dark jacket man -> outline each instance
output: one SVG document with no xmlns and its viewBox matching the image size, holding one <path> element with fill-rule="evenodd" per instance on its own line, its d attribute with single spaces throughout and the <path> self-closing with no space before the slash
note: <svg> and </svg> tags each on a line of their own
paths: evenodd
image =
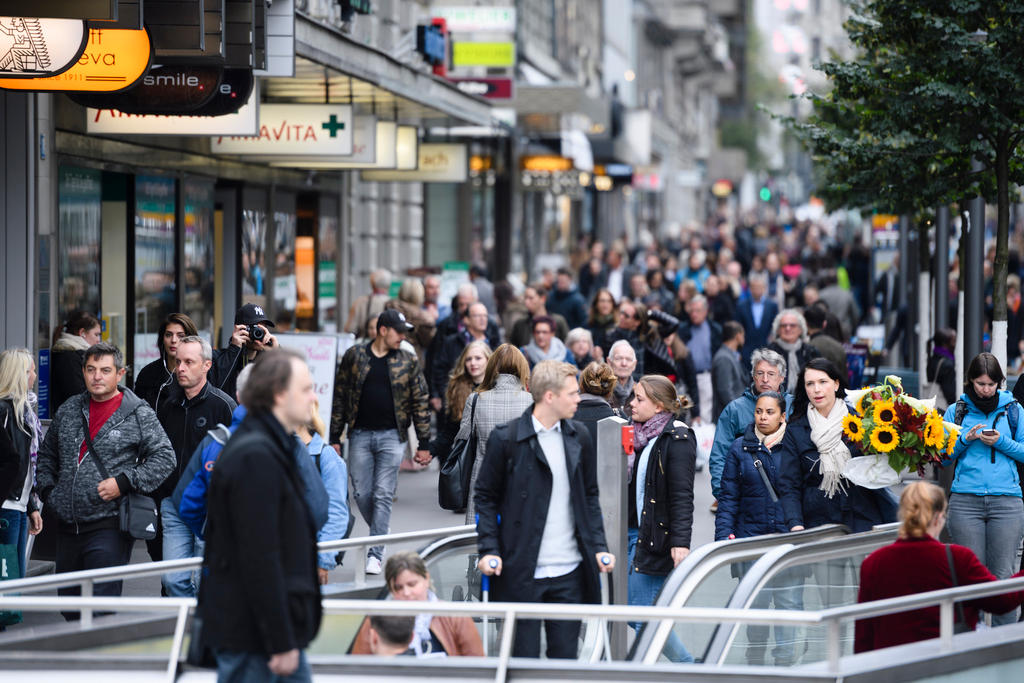
<svg viewBox="0 0 1024 683">
<path fill-rule="evenodd" d="M 51 506 L 62 524 L 77 527 L 107 524 L 117 527 L 118 500 L 103 501 L 97 494 L 97 485 L 103 479 L 90 453 L 78 464 L 78 456 L 85 437 L 83 427 L 89 415 L 90 394 L 84 393 L 69 398 L 57 413 L 40 446 L 37 468 L 37 485 L 44 502 Z M 169 441 L 151 408 L 127 388 L 121 388 L 121 405 L 103 425 L 93 440 L 96 453 L 102 459 L 107 471 L 116 481 L 122 495 L 135 491 L 148 494 L 155 490 L 174 469 L 174 455 Z"/>
<path fill-rule="evenodd" d="M 728 404 L 743 394 L 747 386 L 747 376 L 742 369 L 742 362 L 739 353 L 727 345 L 723 345 L 716 353 L 712 361 L 712 371 L 713 404 L 711 420 L 716 423 Z"/>
<path fill-rule="evenodd" d="M 767 346 L 773 322 L 779 311 L 777 302 L 765 296 L 763 303 L 763 311 L 760 321 L 760 325 L 755 325 L 752 300 L 748 298 L 739 303 L 736 313 L 736 320 L 743 325 L 745 332 L 745 342 L 741 352 L 745 368 L 749 368 L 751 355 L 754 350 Z"/>
<path fill-rule="evenodd" d="M 707 320 L 710 330 L 711 353 L 712 357 L 716 354 L 722 343 L 722 326 L 717 322 L 708 318 Z M 680 340 L 689 345 L 691 341 L 693 332 L 691 323 L 689 319 L 684 318 L 679 324 L 677 333 Z"/>
<path fill-rule="evenodd" d="M 578 289 L 574 285 L 565 291 L 556 286 L 547 296 L 546 307 L 549 314 L 557 314 L 562 316 L 570 329 L 583 326 L 586 322 L 588 314 L 586 301 Z"/>
<path fill-rule="evenodd" d="M 204 618 L 203 641 L 210 647 L 232 651 L 273 654 L 304 648 L 316 635 L 321 619 L 320 590 L 317 577 L 316 526 L 303 499 L 304 486 L 294 455 L 295 440 L 269 411 L 250 412 L 220 453 L 211 482 L 203 578 L 200 588 L 199 614 Z"/>
<path fill-rule="evenodd" d="M 487 450 L 476 482 L 475 504 L 478 515 L 478 549 L 481 556 L 490 554 L 502 557 L 502 574 L 491 579 L 491 598 L 497 601 L 533 602 L 534 575 L 552 487 L 552 475 L 539 445 L 532 419 L 532 405 L 520 418 L 495 428 L 488 439 Z M 595 553 L 607 551 L 596 476 L 596 453 L 586 428 L 575 421 L 561 420 L 561 426 L 571 493 L 571 504 L 584 575 L 583 603 L 600 602 L 600 587 Z"/>
</svg>

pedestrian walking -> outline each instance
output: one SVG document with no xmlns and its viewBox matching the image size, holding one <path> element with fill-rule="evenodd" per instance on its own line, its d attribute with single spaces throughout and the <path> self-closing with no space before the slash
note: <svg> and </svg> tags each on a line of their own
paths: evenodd
<svg viewBox="0 0 1024 683">
<path fill-rule="evenodd" d="M 587 321 L 587 312 L 586 301 L 574 283 L 571 270 L 565 267 L 561 267 L 557 270 L 555 286 L 547 296 L 546 307 L 550 313 L 562 316 L 570 329 L 582 326 Z"/>
<path fill-rule="evenodd" d="M 768 285 L 767 278 L 761 274 L 753 275 L 748 279 L 749 297 L 741 300 L 737 308 L 737 319 L 745 328 L 745 342 L 742 352 L 745 365 L 751 365 L 751 357 L 755 349 L 763 348 L 768 345 L 773 322 L 779 310 L 777 303 L 768 297 L 767 292 Z"/>
<path fill-rule="evenodd" d="M 528 316 L 517 321 L 507 333 L 507 341 L 520 348 L 531 342 L 533 335 L 533 322 L 538 317 L 548 317 L 554 321 L 553 332 L 555 337 L 564 341 L 570 329 L 564 317 L 557 313 L 551 313 L 547 310 L 546 303 L 549 288 L 541 282 L 537 282 L 526 287 L 523 294 L 523 303 L 528 311 Z"/>
<path fill-rule="evenodd" d="M 237 396 L 236 382 L 238 375 L 245 366 L 253 362 L 263 353 L 277 347 L 277 340 L 270 331 L 276 324 L 267 317 L 263 307 L 248 302 L 235 311 L 234 328 L 227 347 L 220 350 L 214 350 L 212 367 L 208 373 L 208 379 L 213 385 L 229 396 Z"/>
<path fill-rule="evenodd" d="M 181 313 L 172 313 L 163 320 L 157 333 L 157 347 L 160 357 L 147 365 L 138 372 L 133 389 L 137 396 L 146 401 L 154 410 L 158 410 L 159 404 L 176 382 L 177 352 L 178 346 L 185 337 L 194 337 L 198 335 L 197 326 L 189 316 Z"/>
<path fill-rule="evenodd" d="M 201 643 L 216 652 L 219 681 L 311 681 L 311 670 L 303 650 L 318 632 L 322 613 L 316 563 L 316 524 L 304 499 L 305 486 L 295 458 L 295 431 L 308 421 L 315 396 L 312 377 L 302 354 L 283 348 L 258 358 L 253 376 L 243 389 L 242 400 L 249 412 L 219 456 L 211 482 L 203 572 L 197 615 L 202 621 Z"/>
<path fill-rule="evenodd" d="M 533 318 L 532 329 L 533 339 L 521 349 L 531 368 L 541 361 L 550 360 L 565 361 L 568 353 L 565 344 L 554 335 L 555 324 L 553 319 L 547 316 L 537 316 Z"/>
<path fill-rule="evenodd" d="M 926 381 L 932 388 L 932 392 L 936 398 L 936 405 L 941 410 L 956 402 L 957 398 L 956 385 L 956 363 L 955 359 L 956 337 L 956 330 L 949 328 L 938 329 L 930 342 L 931 347 L 926 368 Z M 1013 396 L 1019 401 L 1024 392 L 1024 383 L 1020 383 L 1020 390 L 1015 384 Z M 922 398 L 930 398 L 927 392 L 923 391 Z"/>
<path fill-rule="evenodd" d="M 634 432 L 634 454 L 627 458 L 628 486 L 629 583 L 628 604 L 646 606 L 654 603 L 667 576 L 690 552 L 693 518 L 693 499 L 696 462 L 696 440 L 693 430 L 675 417 L 686 407 L 677 394 L 674 384 L 662 375 L 644 375 L 637 383 L 632 404 Z M 676 636 L 666 645 L 666 655 L 674 662 L 692 662 L 693 658 Z"/>
<path fill-rule="evenodd" d="M 712 372 L 713 398 L 710 418 L 713 423 L 717 423 L 726 406 L 741 395 L 746 387 L 745 374 L 742 369 L 742 359 L 739 349 L 743 347 L 745 333 L 741 325 L 731 320 L 722 325 L 722 344 L 712 359 Z"/>
<path fill-rule="evenodd" d="M 591 333 L 595 347 L 600 348 L 604 357 L 607 357 L 611 343 L 606 339 L 616 325 L 616 305 L 614 297 L 608 289 L 602 288 L 596 292 L 590 307 L 586 327 Z"/>
<path fill-rule="evenodd" d="M 449 379 L 445 397 L 445 407 L 442 420 L 438 425 L 436 437 L 431 441 L 430 450 L 433 457 L 438 459 L 443 464 L 449 454 L 461 426 L 464 409 L 469 399 L 483 381 L 488 361 L 492 354 L 490 347 L 484 341 L 473 341 L 466 345 L 456 362 Z"/>
<path fill-rule="evenodd" d="M 573 419 L 585 425 L 590 433 L 591 439 L 596 448 L 597 440 L 597 423 L 604 418 L 619 415 L 618 411 L 611 407 L 610 400 L 617 384 L 617 380 L 610 366 L 606 363 L 592 362 L 584 368 L 579 377 L 580 393 L 580 401 Z"/>
<path fill-rule="evenodd" d="M 487 441 L 487 450 L 477 479 L 475 497 L 480 572 L 493 578 L 491 588 L 495 600 L 558 603 L 596 603 L 600 601 L 599 572 L 612 572 L 616 558 L 607 552 L 596 475 L 596 454 L 587 430 L 571 420 L 580 399 L 575 367 L 562 362 L 545 360 L 535 367 L 529 383 L 534 402 L 517 420 L 496 427 Z M 544 620 L 548 658 L 577 658 L 580 621 Z M 540 653 L 540 620 L 521 620 L 516 627 L 513 656 L 538 657 Z"/>
<path fill-rule="evenodd" d="M 55 510 L 59 523 L 56 544 L 56 573 L 128 564 L 134 539 L 119 529 L 118 499 L 132 492 L 151 494 L 175 468 L 175 457 L 169 441 L 152 409 L 129 389 L 117 386 L 125 374 L 124 358 L 117 347 L 100 341 L 85 352 L 84 369 L 88 392 L 68 399 L 53 419 L 40 447 L 37 468 L 37 485 L 44 503 Z M 121 594 L 121 581 L 95 584 L 93 595 L 116 596 Z M 79 595 L 79 587 L 58 588 L 58 595 Z"/>
<path fill-rule="evenodd" d="M 356 503 L 372 535 L 387 535 L 389 528 L 392 505 L 397 486 L 398 468 L 404 456 L 410 425 L 414 425 L 418 444 L 415 459 L 421 465 L 429 464 L 431 457 L 428 447 L 430 430 L 427 385 L 415 354 L 401 350 L 400 345 L 412 327 L 398 310 L 386 309 L 378 317 L 376 338 L 371 342 L 354 346 L 347 350 L 339 365 L 336 377 L 330 436 L 331 444 L 340 444 L 343 432 L 347 431 L 349 442 L 349 465 Z M 366 572 L 372 574 L 380 574 L 384 547 L 378 544 L 370 548 L 366 560 Z"/>
<path fill-rule="evenodd" d="M 999 579 L 1007 578 L 1013 573 L 1024 533 L 1024 505 L 1016 463 L 1024 460 L 1024 411 L 1009 392 L 998 388 L 1006 378 L 995 355 L 984 352 L 973 358 L 967 369 L 964 390 L 959 400 L 946 409 L 944 420 L 959 424 L 961 430 L 952 454 L 942 465 L 954 468 L 948 515 L 948 528 L 953 542 L 971 549 L 980 561 Z M 992 625 L 1003 625 L 1017 621 L 1016 611 L 992 616 Z"/>
<path fill-rule="evenodd" d="M 43 524 L 37 492 L 35 474 L 40 435 L 40 426 L 37 416 L 37 396 L 32 390 L 37 377 L 34 359 L 28 349 L 9 349 L 0 353 L 0 496 L 3 502 L 0 506 L 0 518 L 5 524 L 0 527 L 0 544 L 16 546 L 18 567 L 8 568 L 9 579 L 25 576 L 29 559 L 26 552 L 28 536 L 40 533 Z"/>
<path fill-rule="evenodd" d="M 593 339 L 589 330 L 581 327 L 571 329 L 565 343 L 567 350 L 564 361 L 575 365 L 580 371 L 596 360 L 595 354 L 596 348 L 593 343 Z"/>
<path fill-rule="evenodd" d="M 100 320 L 93 314 L 83 311 L 74 311 L 62 326 L 57 329 L 50 349 L 51 355 L 50 360 L 49 415 L 52 417 L 69 397 L 86 392 L 86 386 L 82 371 L 85 350 L 102 340 L 102 328 Z"/>
<path fill-rule="evenodd" d="M 528 363 L 522 353 L 510 344 L 501 344 L 488 359 L 481 383 L 477 389 L 475 414 L 463 411 L 460 427 L 455 439 L 468 439 L 475 434 L 477 445 L 472 467 L 466 514 L 466 524 L 475 524 L 476 516 L 474 501 L 475 485 L 491 433 L 495 427 L 515 419 L 534 401 L 527 390 L 530 374 Z"/>
<path fill-rule="evenodd" d="M 610 403 L 613 409 L 618 410 L 624 418 L 629 419 L 631 412 L 630 404 L 632 400 L 635 385 L 634 376 L 637 363 L 637 356 L 631 344 L 626 340 L 619 340 L 612 344 L 608 356 L 610 366 L 616 378 L 616 383 Z"/>
</svg>

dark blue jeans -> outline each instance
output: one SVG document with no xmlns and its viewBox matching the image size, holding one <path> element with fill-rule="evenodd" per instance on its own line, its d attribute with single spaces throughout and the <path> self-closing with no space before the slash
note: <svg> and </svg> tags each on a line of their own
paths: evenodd
<svg viewBox="0 0 1024 683">
<path fill-rule="evenodd" d="M 0 508 L 0 544 L 16 545 L 19 565 L 17 576 L 22 577 L 26 575 L 27 564 L 26 551 L 28 531 L 28 520 L 26 512 Z"/>
<path fill-rule="evenodd" d="M 305 652 L 300 651 L 299 666 L 293 674 L 282 677 L 271 673 L 268 667 L 268 658 L 266 654 L 231 651 L 227 650 L 218 650 L 216 654 L 217 661 L 218 683 L 307 683 L 312 680 L 310 666 Z"/>
<path fill-rule="evenodd" d="M 56 572 L 60 573 L 124 565 L 129 564 L 134 539 L 115 529 L 101 529 L 79 534 L 59 532 L 57 537 Z M 94 596 L 120 596 L 122 591 L 122 581 L 96 583 L 93 588 Z M 80 587 L 58 588 L 58 596 L 80 596 Z M 63 612 L 66 620 L 75 620 L 79 618 L 79 612 Z"/>
</svg>

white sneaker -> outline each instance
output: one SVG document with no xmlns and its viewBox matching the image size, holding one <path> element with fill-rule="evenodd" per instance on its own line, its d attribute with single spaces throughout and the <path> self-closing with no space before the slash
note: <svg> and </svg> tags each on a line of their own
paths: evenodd
<svg viewBox="0 0 1024 683">
<path fill-rule="evenodd" d="M 382 568 L 381 560 L 373 556 L 368 556 L 366 561 L 365 570 L 365 574 L 376 575 L 381 574 Z"/>
</svg>

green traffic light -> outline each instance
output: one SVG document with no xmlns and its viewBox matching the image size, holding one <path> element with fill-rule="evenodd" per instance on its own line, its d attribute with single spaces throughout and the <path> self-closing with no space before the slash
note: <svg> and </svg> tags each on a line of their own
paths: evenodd
<svg viewBox="0 0 1024 683">
<path fill-rule="evenodd" d="M 767 202 L 771 200 L 772 195 L 771 190 L 767 187 L 762 187 L 759 192 L 759 196 L 761 200 Z"/>
</svg>

